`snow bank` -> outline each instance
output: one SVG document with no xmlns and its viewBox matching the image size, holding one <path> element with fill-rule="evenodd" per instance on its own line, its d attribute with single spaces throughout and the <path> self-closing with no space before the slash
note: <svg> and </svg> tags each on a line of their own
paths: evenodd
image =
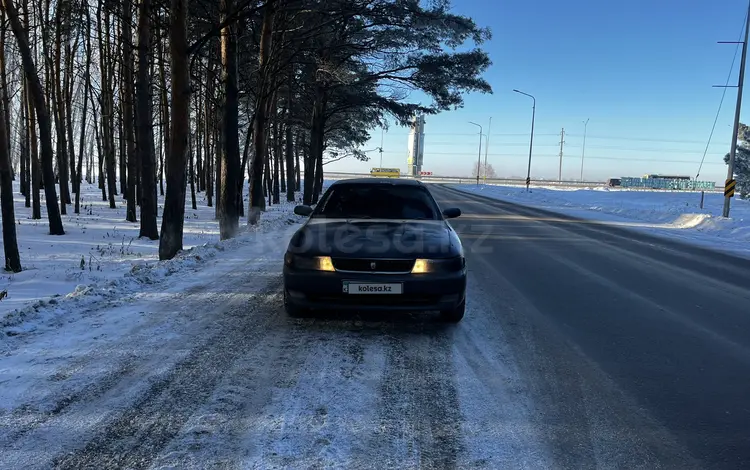
<svg viewBox="0 0 750 470">
<path fill-rule="evenodd" d="M 696 244 L 723 250 L 750 257 L 750 248 L 746 242 L 750 242 L 750 202 L 734 198 L 732 202 L 731 218 L 721 218 L 724 198 L 721 193 L 705 193 L 704 209 L 700 208 L 700 192 L 668 191 L 644 191 L 610 190 L 606 188 L 587 188 L 583 189 L 569 188 L 534 187 L 528 193 L 524 186 L 466 185 L 451 185 L 461 190 L 501 200 L 522 204 L 573 216 L 627 226 L 655 234 L 676 238 Z"/>
</svg>

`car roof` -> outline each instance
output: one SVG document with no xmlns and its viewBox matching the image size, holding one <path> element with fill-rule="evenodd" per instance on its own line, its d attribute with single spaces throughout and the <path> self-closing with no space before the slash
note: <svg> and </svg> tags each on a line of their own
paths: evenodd
<svg viewBox="0 0 750 470">
<path fill-rule="evenodd" d="M 412 179 L 390 178 L 366 177 L 364 178 L 357 178 L 338 180 L 332 183 L 331 186 L 335 186 L 344 184 L 365 185 L 380 185 L 403 186 L 420 186 L 424 184 L 420 181 Z"/>
</svg>

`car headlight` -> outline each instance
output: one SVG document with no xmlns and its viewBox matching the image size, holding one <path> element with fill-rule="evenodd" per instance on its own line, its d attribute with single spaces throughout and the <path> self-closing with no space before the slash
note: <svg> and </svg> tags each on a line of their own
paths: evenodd
<svg viewBox="0 0 750 470">
<path fill-rule="evenodd" d="M 286 265 L 301 270 L 326 271 L 331 272 L 335 271 L 331 258 L 327 256 L 308 257 L 296 255 L 287 251 L 284 260 Z"/>
<path fill-rule="evenodd" d="M 463 256 L 444 259 L 417 259 L 412 269 L 411 273 L 416 274 L 447 272 L 454 272 L 462 270 L 465 265 L 465 260 Z"/>
</svg>

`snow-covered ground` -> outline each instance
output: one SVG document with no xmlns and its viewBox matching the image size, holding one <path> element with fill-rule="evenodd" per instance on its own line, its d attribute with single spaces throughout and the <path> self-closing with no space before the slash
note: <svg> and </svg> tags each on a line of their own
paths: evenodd
<svg viewBox="0 0 750 470">
<path fill-rule="evenodd" d="M 82 187 L 81 214 L 73 214 L 73 207 L 68 206 L 68 215 L 62 217 L 66 234 L 62 236 L 49 236 L 44 199 L 42 192 L 42 219 L 31 220 L 31 208 L 24 207 L 24 198 L 15 187 L 15 212 L 20 256 L 24 271 L 18 274 L 0 273 L 0 291 L 6 290 L 7 294 L 0 302 L 0 326 L 4 322 L 3 318 L 15 310 L 31 305 L 41 305 L 49 300 L 68 295 L 78 296 L 95 286 L 101 292 L 113 294 L 121 292 L 125 281 L 149 276 L 152 283 L 176 263 L 154 265 L 158 257 L 158 241 L 138 238 L 140 224 L 125 222 L 125 202 L 120 195 L 116 197 L 117 209 L 110 209 L 108 202 L 102 201 L 101 192 L 97 186 L 83 183 Z M 192 210 L 189 188 L 186 203 L 183 245 L 186 250 L 196 247 L 208 247 L 219 241 L 219 231 L 214 207 L 208 207 L 205 193 L 197 193 L 197 210 Z M 264 226 L 289 213 L 292 209 L 287 205 L 273 209 L 262 217 Z M 195 263 L 196 259 L 186 253 L 179 256 L 181 269 Z M 158 215 L 163 211 L 163 197 L 159 197 Z M 245 204 L 247 204 L 247 190 L 245 190 Z M 160 228 L 161 217 L 157 221 Z"/>
<path fill-rule="evenodd" d="M 213 218 L 213 209 L 199 203 L 199 211 L 187 210 L 185 250 L 171 261 L 157 261 L 158 243 L 137 239 L 137 224 L 122 222 L 123 208 L 112 210 L 93 199 L 89 190 L 85 214 L 65 216 L 66 236 L 49 237 L 45 222 L 26 220 L 22 201 L 17 215 L 21 221 L 19 235 L 25 272 L 4 277 L 10 296 L 17 296 L 11 309 L 5 304 L 0 324 L 0 429 L 10 425 L 20 406 L 27 411 L 23 433 L 38 430 L 52 453 L 94 429 L 107 416 L 73 411 L 76 418 L 57 420 L 54 416 L 69 408 L 85 407 L 88 400 L 99 396 L 108 403 L 105 408 L 111 411 L 130 402 L 141 388 L 150 386 L 148 379 L 166 373 L 193 348 L 192 339 L 222 326 L 208 312 L 230 309 L 264 291 L 278 276 L 288 240 L 304 218 L 292 215 L 293 202 L 271 206 L 255 227 L 244 227 L 237 238 L 219 243 L 217 223 Z M 17 468 L 16 464 L 43 461 L 47 452 L 22 447 L 0 459 L 0 468 Z M 106 390 L 118 380 L 125 380 L 132 374 L 133 390 Z M 19 436 L 0 433 L 0 441 Z M 80 268 L 81 256 L 86 260 L 85 269 Z M 94 267 L 89 271 L 89 255 Z"/>
<path fill-rule="evenodd" d="M 611 190 L 604 188 L 590 188 L 582 189 L 568 188 L 532 187 L 529 193 L 524 187 L 464 184 L 451 186 L 460 190 L 510 202 L 522 204 L 576 217 L 630 227 L 657 235 L 671 237 L 682 241 L 750 257 L 750 202 L 736 198 L 732 199 L 731 217 L 727 219 L 721 217 L 724 198 L 721 193 L 705 193 L 704 208 L 700 208 L 701 192 L 667 191 L 643 191 Z"/>
</svg>

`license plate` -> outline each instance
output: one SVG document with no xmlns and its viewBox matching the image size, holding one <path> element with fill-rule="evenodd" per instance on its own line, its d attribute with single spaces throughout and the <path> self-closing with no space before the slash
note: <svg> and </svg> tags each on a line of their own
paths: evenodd
<svg viewBox="0 0 750 470">
<path fill-rule="evenodd" d="M 403 294 L 403 287 L 401 283 L 362 283 L 343 281 L 343 292 L 347 294 Z"/>
</svg>

